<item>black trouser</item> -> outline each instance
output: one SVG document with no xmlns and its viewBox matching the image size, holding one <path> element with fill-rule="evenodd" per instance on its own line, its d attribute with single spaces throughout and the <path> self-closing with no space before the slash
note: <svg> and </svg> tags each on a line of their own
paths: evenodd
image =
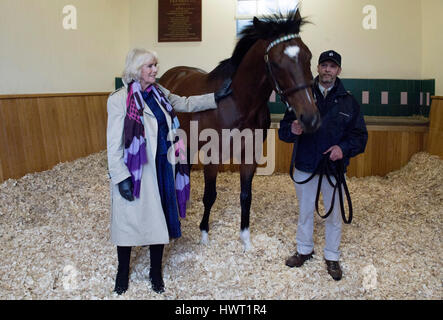
<svg viewBox="0 0 443 320">
<path fill-rule="evenodd" d="M 162 258 L 164 246 L 162 243 L 157 245 L 150 245 L 150 249 L 151 271 L 153 273 L 160 274 L 162 265 Z M 129 269 L 131 250 L 132 247 L 117 246 L 118 262 L 118 271 L 129 275 Z"/>
</svg>

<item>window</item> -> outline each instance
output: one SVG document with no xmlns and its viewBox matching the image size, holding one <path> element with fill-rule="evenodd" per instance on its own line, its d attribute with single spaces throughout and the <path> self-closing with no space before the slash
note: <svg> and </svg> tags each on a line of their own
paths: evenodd
<svg viewBox="0 0 443 320">
<path fill-rule="evenodd" d="M 290 10 L 295 9 L 298 4 L 299 0 L 237 0 L 236 25 L 237 36 L 242 29 L 246 26 L 250 24 L 254 16 L 258 17 L 279 12 L 283 14 L 287 13 Z"/>
</svg>

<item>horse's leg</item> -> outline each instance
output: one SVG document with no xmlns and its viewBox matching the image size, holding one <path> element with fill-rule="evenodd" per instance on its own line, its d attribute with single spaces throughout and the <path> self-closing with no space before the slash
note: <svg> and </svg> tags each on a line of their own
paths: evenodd
<svg viewBox="0 0 443 320">
<path fill-rule="evenodd" d="M 209 221 L 210 212 L 213 205 L 216 199 L 217 194 L 216 189 L 216 182 L 218 170 L 218 164 L 208 164 L 204 166 L 204 178 L 205 186 L 203 199 L 204 209 L 204 214 L 202 220 L 200 224 L 200 229 L 202 234 L 201 243 L 206 244 L 208 243 Z"/>
<path fill-rule="evenodd" d="M 244 246 L 244 250 L 247 251 L 251 249 L 250 234 L 249 230 L 250 216 L 250 211 L 252 196 L 252 182 L 255 171 L 257 164 L 241 164 L 240 167 L 241 191 L 240 195 L 241 213 L 241 227 L 240 238 L 242 241 Z"/>
</svg>

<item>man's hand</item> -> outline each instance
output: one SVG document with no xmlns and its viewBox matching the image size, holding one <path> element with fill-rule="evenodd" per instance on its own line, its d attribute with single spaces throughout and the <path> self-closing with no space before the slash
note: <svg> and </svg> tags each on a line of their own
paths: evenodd
<svg viewBox="0 0 443 320">
<path fill-rule="evenodd" d="M 342 150 L 338 145 L 334 145 L 324 152 L 323 154 L 328 154 L 326 153 L 331 152 L 330 156 L 330 160 L 334 161 L 339 160 L 343 158 L 343 154 Z"/>
<path fill-rule="evenodd" d="M 302 126 L 299 124 L 298 120 L 294 120 L 291 126 L 291 132 L 296 135 L 301 135 L 303 132 Z"/>
</svg>

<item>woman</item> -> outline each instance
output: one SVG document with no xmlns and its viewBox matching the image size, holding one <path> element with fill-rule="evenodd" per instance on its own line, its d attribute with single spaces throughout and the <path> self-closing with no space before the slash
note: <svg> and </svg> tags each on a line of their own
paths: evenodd
<svg viewBox="0 0 443 320">
<path fill-rule="evenodd" d="M 133 49 L 127 54 L 123 80 L 125 86 L 111 94 L 108 99 L 107 151 L 109 172 L 111 180 L 111 242 L 117 246 L 118 269 L 114 291 L 118 294 L 124 293 L 128 287 L 130 254 L 132 246 L 150 246 L 150 278 L 153 290 L 158 293 L 164 292 L 164 284 L 161 270 L 164 245 L 168 243 L 170 238 L 177 238 L 181 236 L 174 182 L 174 165 L 168 161 L 167 153 L 171 145 L 172 133 L 179 125 L 173 109 L 179 112 L 195 112 L 217 108 L 217 101 L 231 92 L 225 86 L 215 94 L 211 93 L 187 98 L 172 94 L 166 89 L 155 83 L 158 69 L 156 53 L 143 49 Z"/>
</svg>

